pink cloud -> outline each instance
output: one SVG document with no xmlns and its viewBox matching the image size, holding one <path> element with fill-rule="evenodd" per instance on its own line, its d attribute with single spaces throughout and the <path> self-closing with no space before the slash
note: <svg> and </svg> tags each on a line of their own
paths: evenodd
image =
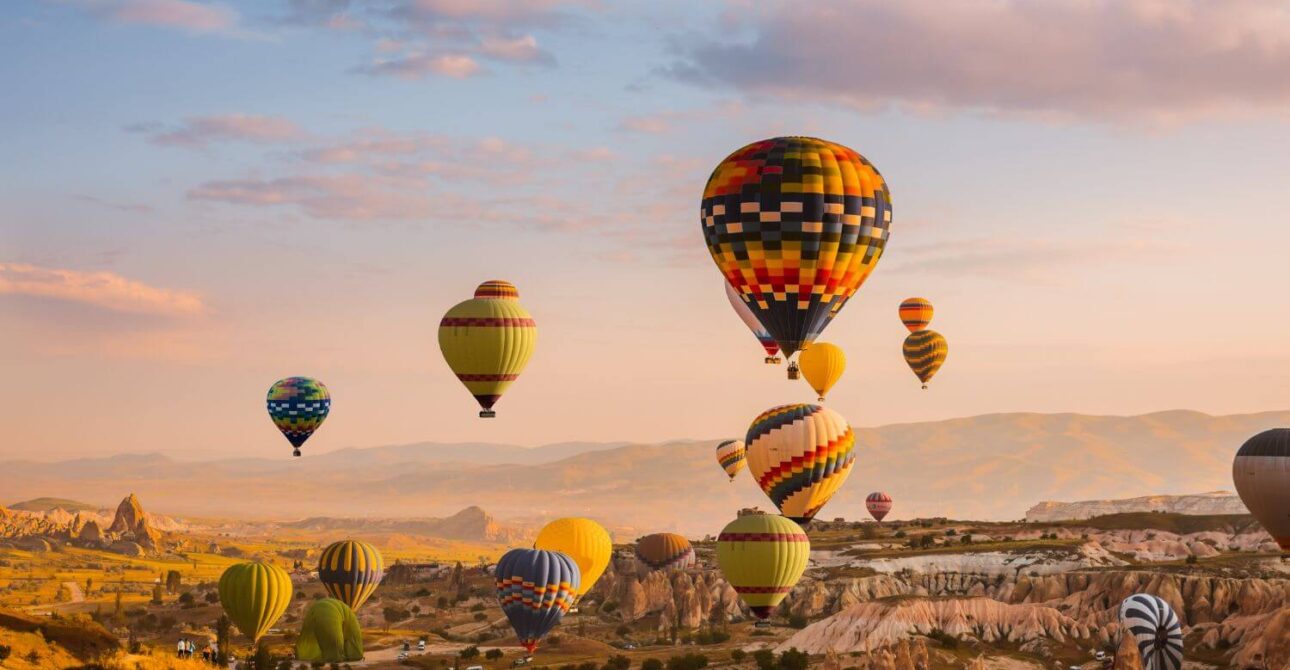
<svg viewBox="0 0 1290 670">
<path fill-rule="evenodd" d="M 537 39 L 532 35 L 525 35 L 512 38 L 494 36 L 481 38 L 478 49 L 481 55 L 497 60 L 512 62 L 554 64 L 554 57 L 539 47 Z"/>
<path fill-rule="evenodd" d="M 423 53 L 414 51 L 395 58 L 378 59 L 362 71 L 378 75 L 392 75 L 407 79 L 420 79 L 430 75 L 436 75 L 463 80 L 482 72 L 482 68 L 478 61 L 468 55 L 456 53 L 442 54 Z"/>
<path fill-rule="evenodd" d="M 150 130 L 150 141 L 166 146 L 203 147 L 217 141 L 239 141 L 264 144 L 291 142 L 303 138 L 304 134 L 293 122 L 282 117 L 238 114 L 188 118 L 178 127 L 168 130 Z"/>
<path fill-rule="evenodd" d="M 428 218 L 435 210 L 435 201 L 414 189 L 402 188 L 407 185 L 396 178 L 356 174 L 296 176 L 264 180 L 254 179 L 211 181 L 190 190 L 188 197 L 192 199 L 253 206 L 295 205 L 311 216 L 320 219 L 371 221 L 376 220 L 415 220 Z"/>
<path fill-rule="evenodd" d="M 120 23 L 144 25 L 167 28 L 173 28 L 195 33 L 211 33 L 226 32 L 235 28 L 239 21 L 239 13 L 224 4 L 191 2 L 187 0 L 74 0 L 76 4 L 94 14 Z"/>
<path fill-rule="evenodd" d="M 724 34 L 752 34 L 751 41 L 733 42 L 716 39 L 689 43 L 670 73 L 684 80 L 781 100 L 832 102 L 863 109 L 897 105 L 916 110 L 963 110 L 1118 121 L 1185 120 L 1205 115 L 1254 112 L 1283 115 L 1290 98 L 1290 15 L 1281 3 L 1268 0 L 1207 1 L 1203 0 L 1056 0 L 1041 3 L 991 0 L 945 3 L 938 0 L 907 0 L 903 2 L 823 0 L 806 4 L 778 2 L 731 6 Z"/>
<path fill-rule="evenodd" d="M 39 267 L 20 263 L 0 263 L 0 294 L 26 296 L 87 304 L 114 312 L 168 316 L 190 316 L 203 313 L 206 309 L 202 298 L 195 293 L 155 287 L 108 272 L 83 272 L 72 270 Z"/>
<path fill-rule="evenodd" d="M 627 117 L 620 123 L 619 128 L 627 131 L 651 134 L 663 134 L 669 132 L 672 127 L 669 118 L 664 114 L 655 114 L 651 115 L 640 115 Z"/>
</svg>

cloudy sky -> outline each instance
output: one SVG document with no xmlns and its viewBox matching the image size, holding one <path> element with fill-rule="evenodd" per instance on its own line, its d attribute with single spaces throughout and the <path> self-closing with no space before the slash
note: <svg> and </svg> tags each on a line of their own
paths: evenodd
<svg viewBox="0 0 1290 670">
<path fill-rule="evenodd" d="M 667 3 L 540 0 L 301 0 L 286 2 L 155 0 L 6 1 L 0 16 L 0 356 L 0 457 L 50 458 L 160 450 L 181 458 L 228 454 L 286 457 L 290 450 L 264 416 L 264 390 L 277 378 L 298 373 L 324 379 L 334 394 L 333 414 L 306 450 L 433 440 L 536 444 L 568 440 L 649 440 L 738 436 L 761 409 L 813 395 L 762 362 L 759 347 L 730 310 L 701 238 L 697 212 L 704 179 L 725 154 L 752 140 L 784 134 L 813 134 L 857 148 L 885 174 L 896 201 L 889 247 L 873 277 L 824 335 L 847 350 L 850 368 L 829 402 L 858 426 L 1017 410 L 1128 414 L 1178 408 L 1224 413 L 1290 408 L 1290 277 L 1290 12 L 1277 0 L 964 0 Z M 511 279 L 541 327 L 537 355 L 488 422 L 443 363 L 434 338 L 441 313 L 488 278 Z M 952 352 L 931 390 L 923 393 L 901 359 L 896 303 L 910 294 L 931 298 Z"/>
</svg>

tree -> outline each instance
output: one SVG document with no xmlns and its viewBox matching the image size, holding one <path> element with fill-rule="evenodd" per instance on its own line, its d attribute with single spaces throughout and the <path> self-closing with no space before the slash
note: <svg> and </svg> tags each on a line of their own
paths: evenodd
<svg viewBox="0 0 1290 670">
<path fill-rule="evenodd" d="M 789 615 L 788 622 L 790 627 L 797 629 L 805 628 L 808 622 L 805 616 L 798 614 Z"/>
<path fill-rule="evenodd" d="M 155 605 L 163 604 L 163 592 L 161 583 L 155 584 L 153 589 L 151 603 Z"/>
<path fill-rule="evenodd" d="M 777 665 L 774 652 L 768 649 L 761 649 L 753 652 L 753 657 L 759 670 L 777 670 Z"/>
<path fill-rule="evenodd" d="M 92 577 L 87 577 L 85 581 L 85 593 L 88 595 L 92 591 L 93 579 Z"/>
<path fill-rule="evenodd" d="M 397 606 L 387 606 L 382 609 L 382 616 L 386 623 L 387 631 L 391 624 L 404 620 L 408 618 L 408 612 L 402 608 Z"/>
<path fill-rule="evenodd" d="M 731 659 L 736 663 L 740 663 L 744 661 L 747 657 L 747 653 L 742 649 L 737 648 L 731 651 Z"/>
<path fill-rule="evenodd" d="M 0 661 L 5 660 L 11 656 L 12 650 L 10 646 L 4 645 L 0 645 Z"/>
<path fill-rule="evenodd" d="M 481 654 L 477 646 L 472 645 L 462 649 L 459 653 L 460 658 L 464 660 L 468 660 L 476 658 Z"/>
<path fill-rule="evenodd" d="M 252 661 L 252 667 L 256 670 L 271 670 L 274 666 L 274 661 L 270 649 L 266 643 L 262 642 L 256 647 Z"/>
<path fill-rule="evenodd" d="M 663 670 L 664 666 L 661 660 L 654 658 L 648 658 L 641 662 L 640 670 Z"/>
<path fill-rule="evenodd" d="M 449 602 L 447 596 L 438 596 L 436 603 L 437 608 L 441 609 L 445 609 L 449 606 Z"/>
<path fill-rule="evenodd" d="M 485 654 L 485 658 L 489 660 L 496 660 L 501 658 L 504 656 L 504 652 L 498 648 L 493 648 L 488 650 Z"/>
<path fill-rule="evenodd" d="M 779 666 L 780 670 L 806 670 L 809 663 L 809 655 L 793 647 L 781 654 L 779 660 Z"/>
<path fill-rule="evenodd" d="M 217 657 L 218 664 L 227 666 L 228 647 L 231 636 L 231 622 L 226 615 L 221 615 L 216 623 L 216 642 L 218 650 Z"/>
<path fill-rule="evenodd" d="M 182 584 L 181 574 L 175 570 L 169 570 L 165 581 L 167 590 L 171 595 L 177 592 Z"/>
<path fill-rule="evenodd" d="M 611 655 L 607 660 L 603 667 L 603 670 L 627 670 L 630 668 L 631 662 L 630 658 L 624 655 Z"/>
<path fill-rule="evenodd" d="M 620 624 L 615 630 L 615 634 L 621 637 L 626 637 L 631 634 L 632 630 L 627 624 Z"/>
<path fill-rule="evenodd" d="M 674 656 L 668 659 L 666 666 L 667 670 L 700 670 L 708 666 L 708 659 L 705 654 L 695 653 L 689 653 L 679 656 Z"/>
<path fill-rule="evenodd" d="M 191 608 L 196 605 L 196 601 L 195 597 L 191 591 L 187 591 L 179 595 L 178 601 L 183 608 Z"/>
</svg>

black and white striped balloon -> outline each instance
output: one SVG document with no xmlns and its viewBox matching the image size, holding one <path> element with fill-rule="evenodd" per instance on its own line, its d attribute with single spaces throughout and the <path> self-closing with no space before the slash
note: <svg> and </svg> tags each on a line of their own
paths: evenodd
<svg viewBox="0 0 1290 670">
<path fill-rule="evenodd" d="M 1154 595 L 1139 593 L 1126 598 L 1120 605 L 1119 618 L 1122 633 L 1132 635 L 1141 657 L 1143 670 L 1180 670 L 1183 662 L 1183 635 L 1178 617 L 1165 601 Z"/>
</svg>

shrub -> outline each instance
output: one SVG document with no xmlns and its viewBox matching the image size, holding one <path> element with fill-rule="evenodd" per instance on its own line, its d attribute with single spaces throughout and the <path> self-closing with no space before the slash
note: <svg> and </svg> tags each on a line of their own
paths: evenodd
<svg viewBox="0 0 1290 670">
<path fill-rule="evenodd" d="M 473 617 L 475 621 L 483 621 L 488 618 L 486 613 L 481 611 L 474 613 Z"/>
<path fill-rule="evenodd" d="M 800 629 L 805 628 L 808 623 L 806 617 L 800 614 L 793 614 L 788 619 L 789 626 L 796 629 Z"/>
<path fill-rule="evenodd" d="M 1190 554 L 1186 557 L 1185 562 L 1187 564 L 1196 564 L 1198 560 L 1196 555 Z"/>
<path fill-rule="evenodd" d="M 12 650 L 10 646 L 4 645 L 0 645 L 0 662 L 10 657 Z"/>
<path fill-rule="evenodd" d="M 546 640 L 546 644 L 549 646 L 559 646 L 561 643 L 561 637 L 558 635 L 549 635 Z"/>
<path fill-rule="evenodd" d="M 464 660 L 468 660 L 476 658 L 481 654 L 477 646 L 472 645 L 462 649 L 459 653 L 460 658 Z"/>
<path fill-rule="evenodd" d="M 904 530 L 898 530 L 892 535 L 896 538 L 904 538 L 908 535 L 907 534 Z"/>
<path fill-rule="evenodd" d="M 731 659 L 736 663 L 740 663 L 746 659 L 747 653 L 743 650 L 737 648 L 731 651 Z"/>
<path fill-rule="evenodd" d="M 761 649 L 753 652 L 753 657 L 759 670 L 777 670 L 777 665 L 774 653 L 768 649 Z"/>
<path fill-rule="evenodd" d="M 600 670 L 598 665 L 594 662 L 587 661 L 578 665 L 576 670 Z"/>
<path fill-rule="evenodd" d="M 611 655 L 607 660 L 603 667 L 603 670 L 627 670 L 630 668 L 631 662 L 630 658 L 624 655 Z"/>
<path fill-rule="evenodd" d="M 779 659 L 779 666 L 780 670 L 806 670 L 809 662 L 809 655 L 800 651 L 794 647 L 782 653 Z"/>
<path fill-rule="evenodd" d="M 960 539 L 960 543 L 966 545 L 974 543 L 971 535 L 963 535 Z"/>
<path fill-rule="evenodd" d="M 196 604 L 196 599 L 194 595 L 191 591 L 186 591 L 179 596 L 178 601 L 182 607 L 186 609 L 194 607 Z"/>
<path fill-rule="evenodd" d="M 667 670 L 700 670 L 708 665 L 708 659 L 706 655 L 699 653 L 689 653 L 679 656 L 674 656 L 668 659 L 666 666 Z"/>
<path fill-rule="evenodd" d="M 948 536 L 953 536 L 957 535 L 957 531 L 953 528 L 950 528 L 945 531 L 945 535 Z"/>
<path fill-rule="evenodd" d="M 612 613 L 617 609 L 618 605 L 616 601 L 609 600 L 603 603 L 600 608 L 600 612 L 607 613 L 605 614 Z"/>
<path fill-rule="evenodd" d="M 959 641 L 957 638 L 938 629 L 933 629 L 927 636 L 936 641 L 942 646 L 948 649 L 956 649 Z"/>
<path fill-rule="evenodd" d="M 496 648 L 488 650 L 485 654 L 485 658 L 489 660 L 496 660 L 502 658 L 504 654 L 503 650 Z"/>
<path fill-rule="evenodd" d="M 664 666 L 661 660 L 654 658 L 648 658 L 641 662 L 640 670 L 663 670 Z"/>
<path fill-rule="evenodd" d="M 446 596 L 441 596 L 437 598 L 436 605 L 439 609 L 445 609 L 450 605 L 448 600 Z"/>
<path fill-rule="evenodd" d="M 629 635 L 633 631 L 627 624 L 623 624 L 618 626 L 615 630 L 615 634 L 621 637 L 625 637 Z"/>
</svg>

